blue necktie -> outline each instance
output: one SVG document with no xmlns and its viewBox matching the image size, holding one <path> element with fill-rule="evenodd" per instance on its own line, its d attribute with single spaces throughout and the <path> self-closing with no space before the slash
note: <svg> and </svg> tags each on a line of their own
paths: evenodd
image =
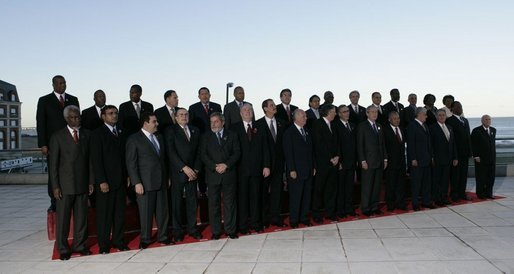
<svg viewBox="0 0 514 274">
<path fill-rule="evenodd" d="M 150 137 L 151 142 L 153 145 L 157 153 L 160 154 L 160 151 L 159 146 L 156 141 L 153 134 L 151 134 Z"/>
<path fill-rule="evenodd" d="M 222 138 L 221 131 L 217 133 L 217 136 L 218 142 L 221 146 L 221 140 Z"/>
</svg>

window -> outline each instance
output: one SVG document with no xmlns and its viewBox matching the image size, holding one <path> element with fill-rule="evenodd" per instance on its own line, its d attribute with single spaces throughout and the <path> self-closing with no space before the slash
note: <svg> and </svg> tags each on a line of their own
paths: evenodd
<svg viewBox="0 0 514 274">
<path fill-rule="evenodd" d="M 10 120 L 10 126 L 15 127 L 17 126 L 17 120 Z"/>
<path fill-rule="evenodd" d="M 10 110 L 11 115 L 17 115 L 17 108 L 13 107 L 11 107 Z"/>
<path fill-rule="evenodd" d="M 1 106 L 0 109 L 0 116 L 2 116 L 6 115 L 6 110 L 5 112 L 6 108 L 3 106 Z"/>
<path fill-rule="evenodd" d="M 4 120 L 0 120 L 0 127 L 2 127 L 6 126 L 6 121 Z M 0 133 L 2 133 L 1 130 Z"/>
<path fill-rule="evenodd" d="M 16 147 L 16 141 L 11 141 L 11 149 L 15 149 Z"/>
</svg>

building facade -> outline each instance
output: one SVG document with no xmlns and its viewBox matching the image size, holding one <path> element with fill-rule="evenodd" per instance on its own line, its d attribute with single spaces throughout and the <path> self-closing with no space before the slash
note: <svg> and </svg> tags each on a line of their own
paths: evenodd
<svg viewBox="0 0 514 274">
<path fill-rule="evenodd" d="M 15 86 L 9 83 L 0 80 L 0 150 L 21 149 L 21 103 Z"/>
</svg>

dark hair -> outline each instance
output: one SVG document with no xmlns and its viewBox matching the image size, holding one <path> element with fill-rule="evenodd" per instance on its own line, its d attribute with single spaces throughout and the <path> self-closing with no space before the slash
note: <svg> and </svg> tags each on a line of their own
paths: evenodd
<svg viewBox="0 0 514 274">
<path fill-rule="evenodd" d="M 105 115 L 107 110 L 111 109 L 115 109 L 118 110 L 116 106 L 112 105 L 105 105 L 101 110 L 101 115 Z"/>
<path fill-rule="evenodd" d="M 140 85 L 136 84 L 135 84 L 131 86 L 130 90 L 135 89 L 140 93 L 142 93 L 142 87 Z"/>
<path fill-rule="evenodd" d="M 156 115 L 152 112 L 143 112 L 140 116 L 140 124 L 142 128 L 145 122 L 147 122 L 147 124 L 150 120 L 150 116 L 151 117 Z"/>
<path fill-rule="evenodd" d="M 390 94 L 391 96 L 393 93 L 394 92 L 398 92 L 400 91 L 396 88 L 392 88 L 394 89 L 391 89 Z"/>
<path fill-rule="evenodd" d="M 175 111 L 173 112 L 175 117 L 176 115 L 177 117 L 178 112 L 181 110 L 186 110 L 184 111 L 188 112 L 188 110 L 184 108 L 180 107 L 177 107 Z"/>
<path fill-rule="evenodd" d="M 376 95 L 379 94 L 377 95 L 381 95 L 380 92 L 373 92 L 371 96 L 372 98 Z"/>
<path fill-rule="evenodd" d="M 321 98 L 317 95 L 312 95 L 309 99 L 309 103 L 310 103 L 316 98 L 318 98 L 319 101 L 320 99 Z"/>
<path fill-rule="evenodd" d="M 241 86 L 236 86 L 233 91 L 234 95 L 236 91 L 240 89 L 244 91 L 244 88 Z"/>
<path fill-rule="evenodd" d="M 269 101 L 273 101 L 273 100 L 269 98 L 267 99 L 266 99 L 263 101 L 261 106 L 264 111 L 264 108 L 268 106 Z"/>
<path fill-rule="evenodd" d="M 101 92 L 105 94 L 105 92 L 103 90 L 99 89 L 100 90 L 96 90 L 94 93 L 94 97 L 95 96 L 99 93 Z"/>
<path fill-rule="evenodd" d="M 442 100 L 443 104 L 444 103 L 446 99 L 451 99 L 452 101 L 456 101 L 455 100 L 454 96 L 450 95 L 445 95 Z"/>
<path fill-rule="evenodd" d="M 430 94 L 426 94 L 423 99 L 423 102 L 426 106 L 426 103 L 430 97 L 432 97 L 435 103 L 436 97 L 434 95 L 429 93 Z"/>
<path fill-rule="evenodd" d="M 56 80 L 59 79 L 66 79 L 61 75 L 57 75 L 53 77 L 52 80 L 52 84 L 55 84 Z"/>
<path fill-rule="evenodd" d="M 210 116 L 210 118 L 215 117 L 216 117 L 222 121 L 223 122 L 225 122 L 225 117 L 221 114 L 223 113 L 217 112 L 213 112 Z"/>
<path fill-rule="evenodd" d="M 393 115 L 398 115 L 399 117 L 399 113 L 395 110 L 393 110 L 389 112 L 388 116 L 389 120 Z"/>
<path fill-rule="evenodd" d="M 292 96 L 292 93 L 290 89 L 288 88 L 284 88 L 286 89 L 281 90 L 280 95 L 281 98 L 285 92 L 289 92 Z"/>
<path fill-rule="evenodd" d="M 167 90 L 164 94 L 164 101 L 165 99 L 165 102 L 168 97 L 172 96 L 172 95 L 174 92 L 176 95 L 176 91 L 172 90 Z"/>
<path fill-rule="evenodd" d="M 330 104 L 325 104 L 327 105 L 323 105 L 320 111 L 320 115 L 323 117 L 324 117 L 328 116 L 328 112 L 329 114 L 330 110 L 335 109 L 335 106 Z"/>
<path fill-rule="evenodd" d="M 207 90 L 207 91 L 210 95 L 210 90 L 206 87 L 201 87 L 198 91 L 198 93 L 199 95 L 202 90 Z"/>
<path fill-rule="evenodd" d="M 338 106 L 336 111 L 339 112 L 342 108 L 347 107 L 348 109 L 348 106 L 344 104 L 342 104 Z"/>
<path fill-rule="evenodd" d="M 456 103 L 457 105 L 457 103 L 462 105 L 459 101 L 456 101 L 452 102 L 452 103 L 450 107 L 452 110 L 454 106 Z"/>
</svg>

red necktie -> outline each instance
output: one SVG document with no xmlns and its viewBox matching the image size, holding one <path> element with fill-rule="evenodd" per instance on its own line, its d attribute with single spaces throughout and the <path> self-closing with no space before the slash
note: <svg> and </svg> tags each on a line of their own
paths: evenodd
<svg viewBox="0 0 514 274">
<path fill-rule="evenodd" d="M 291 114 L 289 106 L 287 106 L 286 109 L 287 114 L 289 122 L 290 120 L 291 122 Z"/>
<path fill-rule="evenodd" d="M 77 130 L 73 130 L 73 137 L 75 144 L 78 144 L 79 140 L 78 137 Z"/>
<path fill-rule="evenodd" d="M 60 95 L 60 100 L 61 108 L 62 106 L 63 108 L 65 103 L 63 95 Z"/>
<path fill-rule="evenodd" d="M 209 112 L 208 104 L 205 104 L 204 107 L 205 111 L 208 116 Z"/>
<path fill-rule="evenodd" d="M 252 139 L 252 129 L 251 124 L 248 123 L 247 132 L 248 140 L 251 141 Z"/>
<path fill-rule="evenodd" d="M 402 141 L 401 137 L 399 133 L 398 127 L 395 127 L 396 136 L 399 142 L 401 143 Z"/>
</svg>

